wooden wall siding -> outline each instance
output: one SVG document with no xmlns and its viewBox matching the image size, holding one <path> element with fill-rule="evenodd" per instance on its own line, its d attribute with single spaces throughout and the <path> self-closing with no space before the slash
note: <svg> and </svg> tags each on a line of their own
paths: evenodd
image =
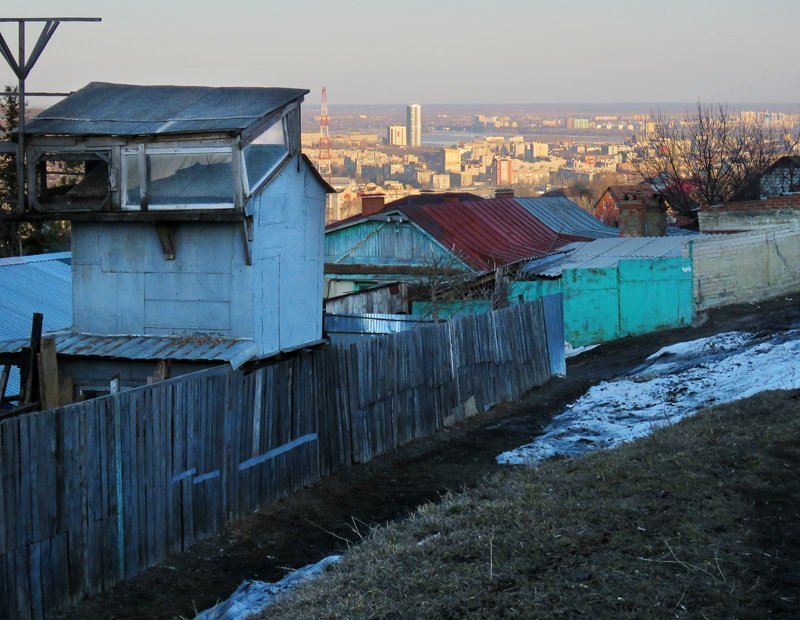
<svg viewBox="0 0 800 620">
<path fill-rule="evenodd" d="M 537 301 L 351 344 L 317 349 L 246 374 L 221 367 L 57 409 L 0 421 L 0 618 L 41 618 L 137 574 L 197 540 L 220 531 L 223 525 L 354 463 L 362 463 L 417 438 L 423 437 L 497 402 L 514 399 L 551 377 L 542 301 Z"/>
</svg>

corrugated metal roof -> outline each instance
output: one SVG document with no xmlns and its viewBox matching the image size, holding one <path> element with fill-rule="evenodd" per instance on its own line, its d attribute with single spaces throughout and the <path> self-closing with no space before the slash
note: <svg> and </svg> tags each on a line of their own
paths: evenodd
<svg viewBox="0 0 800 620">
<path fill-rule="evenodd" d="M 692 237 L 635 237 L 611 239 L 601 239 L 586 243 L 577 243 L 567 247 L 558 260 L 552 256 L 535 259 L 527 263 L 521 270 L 527 276 L 559 277 L 565 269 L 592 268 L 608 268 L 615 267 L 621 259 L 654 258 L 666 258 L 681 257 L 683 248 L 698 236 Z"/>
<path fill-rule="evenodd" d="M 429 205 L 400 206 L 396 209 L 403 214 L 474 268 L 483 271 L 526 258 L 548 253 L 568 243 L 588 239 L 577 235 L 559 234 L 542 223 L 528 210 L 512 199 L 489 199 L 470 202 L 458 202 Z"/>
<path fill-rule="evenodd" d="M 94 357 L 139 360 L 156 360 L 165 359 L 187 361 L 222 361 L 230 363 L 232 367 L 236 368 L 256 355 L 257 349 L 254 341 L 247 339 L 230 339 L 207 336 L 153 336 L 131 335 L 99 335 L 68 332 L 47 333 L 56 340 L 56 353 L 67 356 Z M 15 352 L 28 343 L 26 338 L 0 342 L 0 353 Z"/>
<path fill-rule="evenodd" d="M 241 131 L 265 116 L 304 96 L 309 90 L 288 88 L 203 87 L 191 86 L 146 86 L 92 82 L 30 120 L 26 125 L 26 133 L 37 135 L 121 135 L 125 136 L 223 131 Z"/>
<path fill-rule="evenodd" d="M 30 337 L 32 315 L 36 312 L 43 313 L 43 330 L 48 331 L 68 329 L 72 324 L 71 257 L 70 252 L 5 258 L 0 259 L 0 340 L 6 340 Z M 19 394 L 19 380 L 18 371 L 13 367 L 6 392 L 8 394 Z"/>
<path fill-rule="evenodd" d="M 572 201 L 565 197 L 534 197 L 514 199 L 554 232 L 575 235 L 594 239 L 619 237 L 619 229 L 607 225 L 594 217 Z"/>
</svg>

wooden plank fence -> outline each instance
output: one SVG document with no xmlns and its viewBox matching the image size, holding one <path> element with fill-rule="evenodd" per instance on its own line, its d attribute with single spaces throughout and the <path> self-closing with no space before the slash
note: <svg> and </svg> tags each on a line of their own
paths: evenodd
<svg viewBox="0 0 800 620">
<path fill-rule="evenodd" d="M 353 463 L 359 463 L 459 421 L 498 402 L 513 400 L 551 376 L 543 303 L 539 300 L 506 309 L 362 341 L 348 346 L 331 346 L 304 353 L 247 374 L 221 367 L 57 409 L 10 418 L 0 422 L 0 618 L 41 618 L 135 575 L 235 520 Z"/>
</svg>

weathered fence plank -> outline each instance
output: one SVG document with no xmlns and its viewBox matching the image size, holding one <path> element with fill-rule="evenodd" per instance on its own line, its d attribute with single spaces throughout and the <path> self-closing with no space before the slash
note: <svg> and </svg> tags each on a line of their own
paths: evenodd
<svg viewBox="0 0 800 620">
<path fill-rule="evenodd" d="M 484 410 L 484 406 L 517 397 L 563 368 L 563 321 L 552 319 L 562 308 L 558 299 L 516 305 L 507 309 L 436 324 L 424 324 L 411 331 L 306 352 L 248 373 L 216 368 L 70 406 L 0 421 L 0 617 L 38 618 L 108 588 L 162 560 L 169 553 L 187 549 L 195 540 L 219 531 L 224 524 L 352 464 L 365 461 Z"/>
</svg>

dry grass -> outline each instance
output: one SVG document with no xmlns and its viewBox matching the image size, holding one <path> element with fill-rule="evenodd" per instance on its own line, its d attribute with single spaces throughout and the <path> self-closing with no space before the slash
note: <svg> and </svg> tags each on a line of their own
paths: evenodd
<svg viewBox="0 0 800 620">
<path fill-rule="evenodd" d="M 271 607 L 264 618 L 325 618 L 602 617 L 606 618 L 794 616 L 800 603 L 800 392 L 772 392 L 708 411 L 623 448 L 571 461 L 553 461 L 532 469 L 504 469 L 475 491 L 448 496 L 440 503 L 424 506 L 410 519 L 375 530 L 325 576 Z"/>
</svg>

